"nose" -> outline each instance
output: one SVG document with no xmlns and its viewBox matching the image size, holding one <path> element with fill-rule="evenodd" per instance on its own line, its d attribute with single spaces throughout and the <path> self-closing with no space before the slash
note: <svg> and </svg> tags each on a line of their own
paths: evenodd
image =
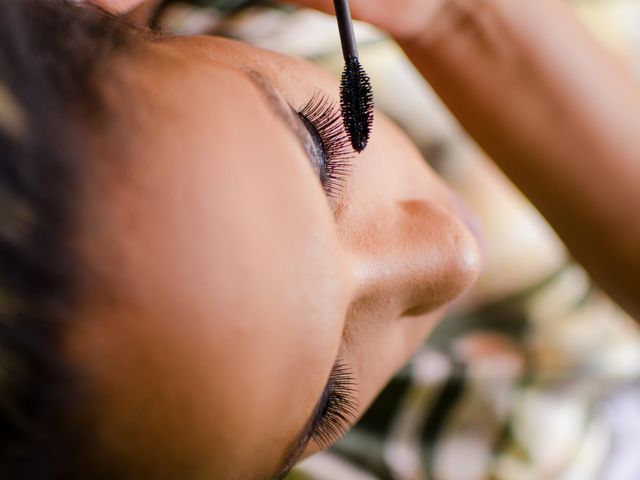
<svg viewBox="0 0 640 480">
<path fill-rule="evenodd" d="M 480 260 L 477 242 L 468 227 L 452 212 L 429 201 L 412 200 L 394 203 L 382 214 L 366 222 L 358 235 L 355 267 L 358 300 L 373 308 L 382 308 L 393 310 L 393 316 L 420 315 L 433 311 L 455 299 L 473 283 L 478 275 Z"/>
</svg>

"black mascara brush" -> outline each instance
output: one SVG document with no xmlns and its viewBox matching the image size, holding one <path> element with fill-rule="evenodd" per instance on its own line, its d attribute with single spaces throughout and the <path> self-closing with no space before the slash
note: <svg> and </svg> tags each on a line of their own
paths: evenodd
<svg viewBox="0 0 640 480">
<path fill-rule="evenodd" d="M 373 94 L 370 79 L 360 63 L 351 14 L 348 0 L 334 0 L 335 10 L 339 28 L 345 64 L 344 70 L 342 75 L 340 91 L 342 118 L 353 147 L 357 152 L 361 152 L 367 147 L 372 128 L 374 109 Z"/>
</svg>

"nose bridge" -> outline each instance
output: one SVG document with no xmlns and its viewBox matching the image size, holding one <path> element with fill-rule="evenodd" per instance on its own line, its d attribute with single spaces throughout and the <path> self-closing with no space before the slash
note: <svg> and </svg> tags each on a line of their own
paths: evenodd
<svg viewBox="0 0 640 480">
<path fill-rule="evenodd" d="M 357 255 L 358 296 L 373 308 L 385 307 L 393 310 L 393 315 L 416 315 L 432 311 L 454 299 L 472 283 L 476 276 L 479 262 L 476 243 L 464 225 L 450 212 L 428 201 L 413 200 L 396 202 L 384 215 L 366 224 L 360 235 L 364 240 Z"/>
</svg>

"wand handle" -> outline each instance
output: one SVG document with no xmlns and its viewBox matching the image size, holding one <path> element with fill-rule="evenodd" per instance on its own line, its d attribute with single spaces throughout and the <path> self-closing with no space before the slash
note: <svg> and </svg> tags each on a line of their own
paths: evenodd
<svg viewBox="0 0 640 480">
<path fill-rule="evenodd" d="M 349 0 L 334 0 L 335 11 L 339 28 L 343 54 L 346 61 L 349 57 L 358 58 L 358 51 L 350 9 Z"/>
</svg>

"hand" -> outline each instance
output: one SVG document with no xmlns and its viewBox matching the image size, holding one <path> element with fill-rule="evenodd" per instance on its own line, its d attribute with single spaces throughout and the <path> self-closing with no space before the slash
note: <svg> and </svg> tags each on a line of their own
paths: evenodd
<svg viewBox="0 0 640 480">
<path fill-rule="evenodd" d="M 410 39 L 421 35 L 428 27 L 432 23 L 432 19 L 449 4 L 457 4 L 458 2 L 450 0 L 351 0 L 350 4 L 353 17 L 372 24 L 386 31 L 398 39 Z M 330 14 L 334 13 L 334 0 L 285 0 L 289 3 L 316 9 Z"/>
<path fill-rule="evenodd" d="M 108 11 L 118 14 L 126 13 L 141 5 L 148 0 L 89 0 L 94 4 Z"/>
</svg>

